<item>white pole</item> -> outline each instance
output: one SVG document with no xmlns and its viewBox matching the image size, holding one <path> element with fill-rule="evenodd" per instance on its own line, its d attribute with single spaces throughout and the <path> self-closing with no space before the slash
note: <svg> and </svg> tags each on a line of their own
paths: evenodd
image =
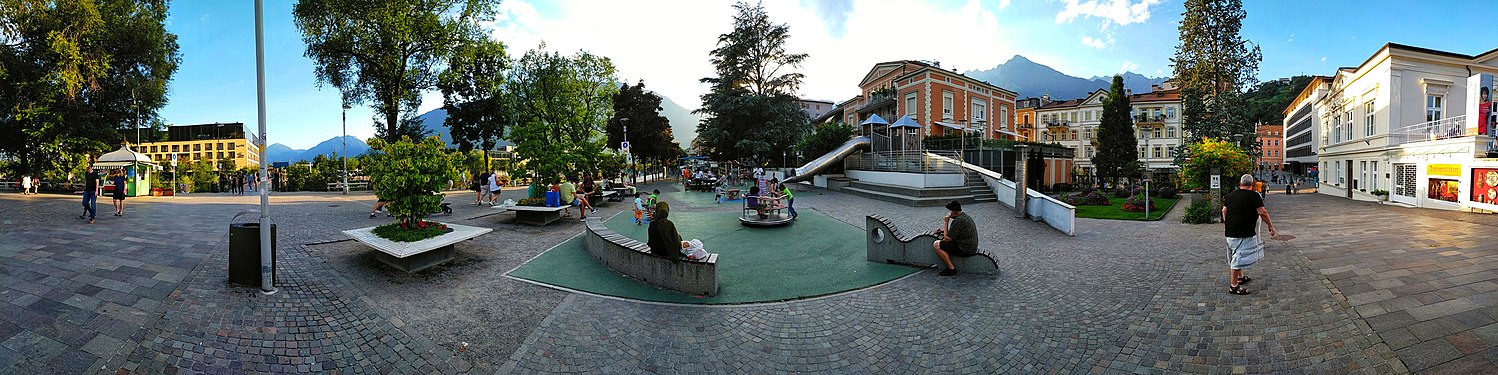
<svg viewBox="0 0 1498 375">
<path fill-rule="evenodd" d="M 264 55 L 263 0 L 255 0 L 255 37 L 257 84 L 258 118 L 259 132 L 259 155 L 260 177 L 263 187 L 268 181 L 268 174 L 266 162 L 266 109 L 265 88 Z M 268 194 L 267 189 L 260 189 L 260 232 L 261 288 L 263 294 L 272 294 L 277 291 L 274 286 L 272 280 L 273 276 L 272 271 L 273 264 L 271 244 L 271 227 L 267 223 L 269 219 L 268 208 Z"/>
<path fill-rule="evenodd" d="M 342 149 L 340 153 L 342 165 L 343 189 L 343 194 L 346 195 L 349 193 L 349 189 L 347 165 L 346 161 L 347 157 L 346 136 L 347 138 L 346 127 L 346 114 L 350 106 L 345 103 L 342 107 L 342 121 L 343 135 L 340 139 Z"/>
</svg>

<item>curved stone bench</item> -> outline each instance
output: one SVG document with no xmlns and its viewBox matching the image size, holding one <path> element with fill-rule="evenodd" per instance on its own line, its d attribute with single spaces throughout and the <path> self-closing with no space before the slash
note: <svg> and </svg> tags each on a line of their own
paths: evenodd
<svg viewBox="0 0 1498 375">
<path fill-rule="evenodd" d="M 683 257 L 665 258 L 652 255 L 647 244 L 624 236 L 606 227 L 601 219 L 588 219 L 586 225 L 585 248 L 592 257 L 609 268 L 624 275 L 649 284 L 694 295 L 713 296 L 718 295 L 718 284 L 716 272 L 716 263 L 719 254 L 711 254 L 706 260 L 693 260 Z"/>
<path fill-rule="evenodd" d="M 895 263 L 927 267 L 939 265 L 944 266 L 932 249 L 932 244 L 940 238 L 928 233 L 906 236 L 889 220 L 881 215 L 868 215 L 866 219 L 867 243 L 867 260 L 872 262 Z M 960 273 L 998 275 L 998 268 L 995 260 L 980 249 L 977 255 L 969 256 L 952 256 L 951 261 Z"/>
</svg>

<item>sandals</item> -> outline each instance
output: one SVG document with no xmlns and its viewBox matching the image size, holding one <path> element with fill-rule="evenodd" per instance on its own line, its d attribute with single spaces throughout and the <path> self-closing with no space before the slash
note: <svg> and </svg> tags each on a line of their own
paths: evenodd
<svg viewBox="0 0 1498 375">
<path fill-rule="evenodd" d="M 1241 286 L 1230 286 L 1229 294 L 1240 295 L 1247 295 L 1251 293 L 1246 289 Z"/>
<path fill-rule="evenodd" d="M 1253 280 L 1249 277 L 1243 276 L 1245 277 L 1240 277 L 1238 280 L 1238 284 L 1244 284 L 1248 283 L 1252 281 Z"/>
</svg>

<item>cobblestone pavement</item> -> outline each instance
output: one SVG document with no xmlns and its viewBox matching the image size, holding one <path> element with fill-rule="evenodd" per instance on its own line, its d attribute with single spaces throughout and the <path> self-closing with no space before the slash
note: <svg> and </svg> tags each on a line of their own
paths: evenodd
<svg viewBox="0 0 1498 375">
<path fill-rule="evenodd" d="M 0 373 L 220 373 L 229 372 L 454 373 L 601 372 L 605 373 L 798 372 L 875 373 L 1252 373 L 1275 372 L 1324 373 L 1474 373 L 1494 370 L 1494 248 L 1473 236 L 1498 223 L 1490 216 L 1377 206 L 1315 195 L 1271 196 L 1269 207 L 1289 240 L 1270 240 L 1266 259 L 1250 271 L 1252 296 L 1228 296 L 1220 226 L 1078 219 L 1078 236 L 1068 237 L 992 203 L 967 206 L 979 223 L 984 249 L 1000 262 L 1000 277 L 937 277 L 930 271 L 864 290 L 786 303 L 717 307 L 649 304 L 563 292 L 502 277 L 503 273 L 583 230 L 575 220 L 540 228 L 510 224 L 514 216 L 466 204 L 472 195 L 449 196 L 457 213 L 439 220 L 496 228 L 495 232 L 459 245 L 455 261 L 413 275 L 391 270 L 373 260 L 368 249 L 344 239 L 339 230 L 368 226 L 369 195 L 310 193 L 273 196 L 279 229 L 279 292 L 273 295 L 226 284 L 227 223 L 236 211 L 255 208 L 255 196 L 200 195 L 171 198 L 133 198 L 124 218 L 104 216 L 93 226 L 77 220 L 77 197 L 0 195 L 0 360 Z M 907 229 L 937 226 L 942 208 L 913 208 L 829 192 L 798 192 L 797 209 L 814 209 L 859 227 L 867 214 L 886 214 Z M 621 212 L 626 204 L 603 206 L 602 216 Z M 682 205 L 677 210 L 720 209 Z"/>
</svg>

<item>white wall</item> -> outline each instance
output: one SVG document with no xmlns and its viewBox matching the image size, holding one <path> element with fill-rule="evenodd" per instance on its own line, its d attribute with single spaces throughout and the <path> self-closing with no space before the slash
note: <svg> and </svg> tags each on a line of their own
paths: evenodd
<svg viewBox="0 0 1498 375">
<path fill-rule="evenodd" d="M 964 175 L 959 173 L 939 174 L 928 174 L 856 170 L 846 170 L 845 176 L 859 180 L 872 183 L 921 188 L 944 187 L 958 187 L 966 184 Z"/>
</svg>

